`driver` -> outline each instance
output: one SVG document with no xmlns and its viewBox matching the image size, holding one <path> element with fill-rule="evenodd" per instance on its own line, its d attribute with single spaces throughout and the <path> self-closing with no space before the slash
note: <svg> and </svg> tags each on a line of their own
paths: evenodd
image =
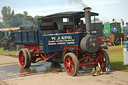
<svg viewBox="0 0 128 85">
<path fill-rule="evenodd" d="M 76 28 L 76 32 L 85 32 L 86 31 L 85 27 L 85 23 L 84 25 L 83 20 L 80 20 L 80 22 L 77 29 Z"/>
</svg>

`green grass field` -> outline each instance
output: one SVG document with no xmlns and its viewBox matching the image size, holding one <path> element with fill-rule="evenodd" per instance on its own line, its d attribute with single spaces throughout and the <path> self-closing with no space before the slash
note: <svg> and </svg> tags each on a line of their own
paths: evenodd
<svg viewBox="0 0 128 85">
<path fill-rule="evenodd" d="M 125 48 L 125 46 L 124 44 L 121 48 L 120 44 L 119 46 L 110 46 L 108 50 L 106 50 L 108 54 L 110 59 L 111 69 L 113 70 L 117 70 L 128 71 L 128 65 L 123 65 L 123 48 Z M 18 51 L 7 51 L 9 50 L 4 51 L 3 48 L 0 48 L 0 55 L 5 55 L 12 56 L 16 56 L 18 53 Z"/>
<path fill-rule="evenodd" d="M 120 44 L 119 46 L 110 46 L 108 50 L 106 50 L 108 54 L 110 59 L 111 69 L 114 70 L 119 70 L 128 71 L 128 65 L 123 65 L 123 48 L 125 48 L 125 46 L 124 44 L 121 48 Z"/>
<path fill-rule="evenodd" d="M 4 48 L 0 47 L 0 55 L 4 55 L 11 56 L 16 56 L 18 53 L 18 51 L 12 51 L 4 50 L 2 49 Z"/>
</svg>

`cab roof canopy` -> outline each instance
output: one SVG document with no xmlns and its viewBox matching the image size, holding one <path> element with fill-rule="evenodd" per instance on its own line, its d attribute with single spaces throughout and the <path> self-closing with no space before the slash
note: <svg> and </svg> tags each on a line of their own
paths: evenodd
<svg viewBox="0 0 128 85">
<path fill-rule="evenodd" d="M 85 17 L 85 13 L 82 11 L 70 11 L 68 12 L 62 12 L 49 15 L 42 17 L 44 19 L 50 18 L 61 17 L 65 17 L 78 16 L 81 18 Z M 91 16 L 98 16 L 100 14 L 92 12 L 91 11 Z"/>
</svg>

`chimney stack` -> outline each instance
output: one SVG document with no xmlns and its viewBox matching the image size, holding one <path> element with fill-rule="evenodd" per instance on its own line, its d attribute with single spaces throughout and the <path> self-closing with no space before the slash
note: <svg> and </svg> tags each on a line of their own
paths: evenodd
<svg viewBox="0 0 128 85">
<path fill-rule="evenodd" d="M 85 17 L 86 27 L 86 31 L 87 33 L 91 33 L 91 11 L 90 13 L 91 8 L 90 7 L 86 7 L 83 9 L 85 12 Z"/>
</svg>

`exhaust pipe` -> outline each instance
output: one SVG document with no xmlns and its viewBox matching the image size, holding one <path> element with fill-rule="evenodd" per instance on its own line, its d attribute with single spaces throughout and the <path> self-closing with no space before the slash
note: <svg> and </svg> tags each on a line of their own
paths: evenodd
<svg viewBox="0 0 128 85">
<path fill-rule="evenodd" d="M 91 34 L 92 29 L 91 28 L 91 11 L 90 13 L 91 8 L 90 7 L 86 7 L 83 9 L 85 13 L 85 17 L 86 27 L 86 32 L 89 34 Z"/>
</svg>

